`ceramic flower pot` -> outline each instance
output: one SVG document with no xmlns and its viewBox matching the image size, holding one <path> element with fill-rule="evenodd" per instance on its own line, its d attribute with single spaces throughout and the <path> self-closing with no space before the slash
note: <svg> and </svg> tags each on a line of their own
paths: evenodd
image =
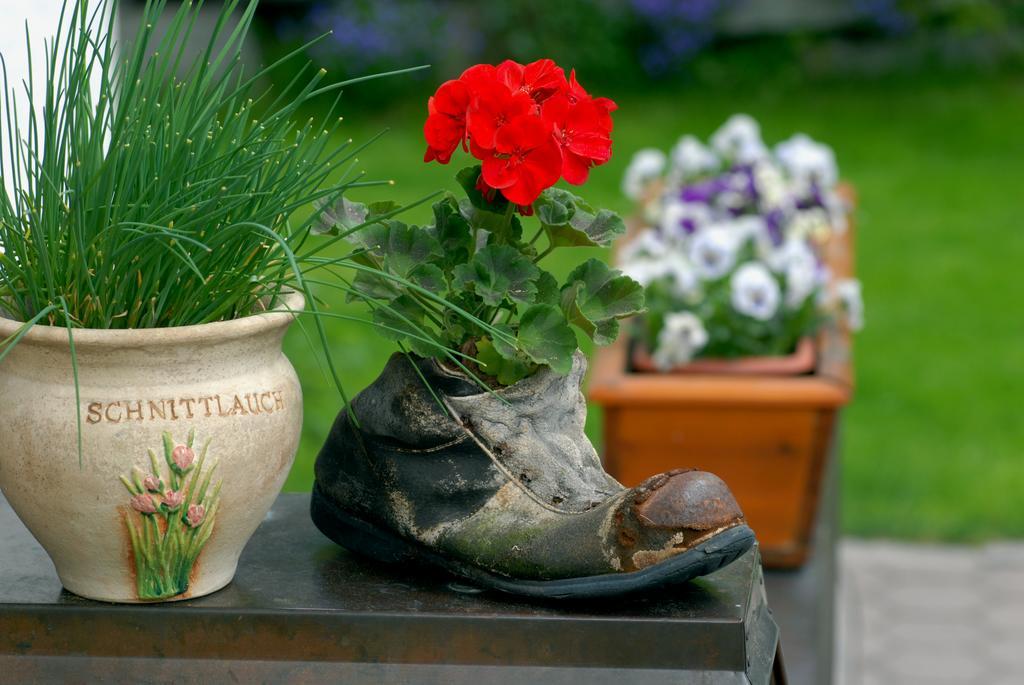
<svg viewBox="0 0 1024 685">
<path fill-rule="evenodd" d="M 67 329 L 36 325 L 0 364 L 0 486 L 13 508 L 50 555 L 64 587 L 81 596 L 105 601 L 136 602 L 185 599 L 211 593 L 231 582 L 242 549 L 276 498 L 295 456 L 302 422 L 301 388 L 294 370 L 282 351 L 283 335 L 304 302 L 302 296 L 292 293 L 277 310 L 231 321 L 164 329 L 74 331 L 81 394 L 77 406 Z M 0 317 L 0 341 L 12 335 L 21 324 Z M 81 458 L 78 449 L 78 411 L 81 416 Z"/>
</svg>

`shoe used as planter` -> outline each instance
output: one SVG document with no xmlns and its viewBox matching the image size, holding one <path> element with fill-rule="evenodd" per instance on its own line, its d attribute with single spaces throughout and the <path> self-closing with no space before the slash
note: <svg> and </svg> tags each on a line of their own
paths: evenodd
<svg viewBox="0 0 1024 685">
<path fill-rule="evenodd" d="M 562 598 L 620 595 L 662 587 L 701 576 L 732 562 L 752 546 L 755 538 L 727 486 L 714 475 L 693 470 L 678 470 L 652 477 L 634 489 L 626 489 L 606 473 L 583 431 L 586 408 L 580 389 L 587 362 L 578 352 L 570 374 L 561 376 L 546 368 L 508 388 L 486 393 L 461 374 L 450 372 L 434 361 L 394 354 L 378 379 L 352 401 L 351 413 L 343 409 L 318 457 L 311 508 L 313 520 L 324 534 L 353 552 L 386 562 L 417 561 L 440 567 L 479 586 L 527 596 Z"/>
</svg>

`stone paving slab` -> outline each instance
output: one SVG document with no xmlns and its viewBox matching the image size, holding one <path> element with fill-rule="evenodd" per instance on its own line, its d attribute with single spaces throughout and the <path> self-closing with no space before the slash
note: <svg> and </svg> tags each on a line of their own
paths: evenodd
<svg viewBox="0 0 1024 685">
<path fill-rule="evenodd" d="M 977 547 L 844 539 L 838 547 L 839 572 L 836 667 L 836 685 L 961 685 L 975 683 L 993 685 L 1024 683 L 1024 542 L 1000 542 Z"/>
</svg>

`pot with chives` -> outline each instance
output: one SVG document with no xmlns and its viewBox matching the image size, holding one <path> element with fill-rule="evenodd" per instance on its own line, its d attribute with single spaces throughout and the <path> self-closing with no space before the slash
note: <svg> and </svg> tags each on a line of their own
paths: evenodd
<svg viewBox="0 0 1024 685">
<path fill-rule="evenodd" d="M 130 602 L 182 599 L 212 592 L 231 581 L 240 553 L 282 486 L 296 451 L 302 419 L 302 393 L 293 368 L 281 350 L 282 337 L 296 316 L 307 308 L 323 346 L 327 339 L 306 272 L 333 273 L 350 258 L 330 258 L 328 239 L 306 245 L 312 218 L 302 218 L 314 201 L 335 201 L 353 181 L 333 174 L 352 165 L 354 151 L 335 142 L 340 119 L 332 105 L 320 121 L 298 116 L 307 103 L 345 84 L 324 85 L 324 70 L 284 73 L 288 86 L 269 97 L 257 89 L 282 68 L 283 60 L 253 75 L 241 71 L 241 46 L 256 10 L 256 1 L 227 0 L 201 58 L 190 57 L 190 35 L 200 9 L 190 2 L 168 11 L 163 2 L 147 3 L 132 45 L 115 47 L 117 0 L 66 0 L 58 33 L 35 72 L 44 90 L 27 74 L 27 117 L 14 114 L 21 74 L 6 78 L 0 172 L 6 183 L 0 204 L 0 489 L 50 555 L 67 590 L 93 599 Z"/>
</svg>

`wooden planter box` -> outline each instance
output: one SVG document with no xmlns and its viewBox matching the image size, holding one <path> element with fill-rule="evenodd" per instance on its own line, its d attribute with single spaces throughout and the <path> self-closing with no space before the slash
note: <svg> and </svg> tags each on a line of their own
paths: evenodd
<svg viewBox="0 0 1024 685">
<path fill-rule="evenodd" d="M 832 447 L 839 409 L 849 401 L 853 389 L 849 333 L 833 326 L 817 336 L 817 366 L 812 374 L 785 376 L 729 374 L 687 374 L 630 373 L 628 341 L 624 339 L 598 352 L 589 387 L 589 397 L 604 409 L 604 460 L 608 472 L 629 487 L 652 475 L 678 467 L 696 467 L 720 475 L 732 489 L 760 543 L 764 564 L 774 567 L 798 567 L 806 560 L 816 517 L 825 463 Z M 825 258 L 839 277 L 853 274 L 853 226 L 827 247 Z"/>
</svg>

